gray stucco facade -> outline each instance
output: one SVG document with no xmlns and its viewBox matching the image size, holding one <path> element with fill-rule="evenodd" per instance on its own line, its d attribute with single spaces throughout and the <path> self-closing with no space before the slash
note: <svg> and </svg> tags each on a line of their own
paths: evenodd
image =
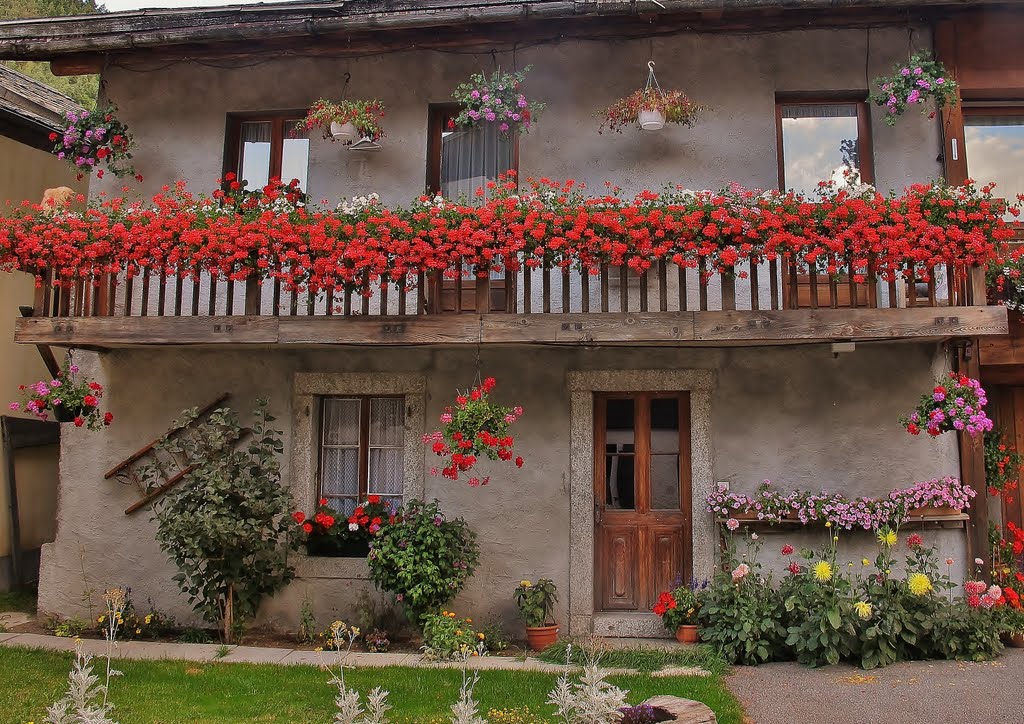
<svg viewBox="0 0 1024 724">
<path fill-rule="evenodd" d="M 482 371 L 499 379 L 498 400 L 525 407 L 515 446 L 527 465 L 495 469 L 490 485 L 477 489 L 428 475 L 436 459 L 419 444 L 405 460 L 408 492 L 438 499 L 449 514 L 464 517 L 480 537 L 482 564 L 454 606 L 477 619 L 514 619 L 511 592 L 521 578 L 551 577 L 562 592 L 556 618 L 575 634 L 594 627 L 602 633 L 655 634 L 649 613 L 613 620 L 594 618 L 592 440 L 588 401 L 594 391 L 646 388 L 692 391 L 693 539 L 695 572 L 708 577 L 716 564 L 717 532 L 702 496 L 717 481 L 729 481 L 734 490 L 751 491 L 765 478 L 785 489 L 798 488 L 880 496 L 916 481 L 959 472 L 955 440 L 912 438 L 895 421 L 950 364 L 941 346 L 910 342 L 866 344 L 835 358 L 828 345 L 717 348 L 521 347 L 483 348 Z M 678 182 L 690 188 L 719 188 L 733 181 L 756 189 L 777 187 L 776 94 L 843 94 L 860 91 L 907 52 L 906 27 L 737 34 L 691 34 L 640 40 L 545 44 L 496 55 L 503 67 L 534 65 L 526 88 L 549 106 L 535 129 L 521 140 L 519 175 L 579 180 L 598 190 L 607 179 L 631 192 Z M 406 397 L 407 440 L 434 429 L 441 410 L 475 378 L 474 351 L 437 347 L 402 348 L 196 349 L 170 347 L 79 355 L 108 391 L 107 400 L 118 422 L 100 435 L 70 428 L 62 440 L 58 539 L 43 548 L 40 610 L 82 615 L 82 591 L 121 583 L 181 620 L 190 620 L 190 609 L 171 579 L 174 572 L 154 540 L 154 524 L 146 511 L 127 517 L 123 511 L 138 495 L 133 488 L 102 479 L 104 471 L 161 433 L 181 410 L 232 392 L 232 405 L 244 410 L 258 397 L 268 397 L 285 437 L 284 471 L 300 509 L 313 505 L 307 401 L 324 390 L 384 389 Z M 107 68 L 105 93 L 137 136 L 136 162 L 146 195 L 179 178 L 194 190 L 208 190 L 221 174 L 227 113 L 307 107 L 316 97 L 340 95 L 345 72 L 353 74 L 348 97 L 379 97 L 388 108 L 383 151 L 361 155 L 316 138 L 311 145 L 309 190 L 315 201 L 378 192 L 386 203 L 407 203 L 424 190 L 428 104 L 450 101 L 450 91 L 472 71 L 491 68 L 491 55 L 423 51 L 340 60 L 293 57 L 236 68 L 191 63 Z M 659 133 L 598 134 L 595 111 L 642 84 L 652 56 L 663 87 L 680 87 L 710 109 L 694 129 L 670 127 Z M 299 579 L 263 607 L 262 621 L 294 628 L 305 594 L 322 620 L 349 614 L 360 591 L 373 591 L 362 561 L 298 559 Z M 882 191 L 940 175 L 938 123 L 912 114 L 895 129 L 872 123 L 875 175 Z M 963 563 L 965 546 L 962 529 L 934 533 L 942 552 Z M 859 533 L 845 552 L 855 561 L 871 545 L 870 534 Z M 109 177 L 93 184 L 92 193 L 116 192 L 119 182 Z M 918 29 L 914 41 L 927 44 L 928 32 Z"/>
</svg>

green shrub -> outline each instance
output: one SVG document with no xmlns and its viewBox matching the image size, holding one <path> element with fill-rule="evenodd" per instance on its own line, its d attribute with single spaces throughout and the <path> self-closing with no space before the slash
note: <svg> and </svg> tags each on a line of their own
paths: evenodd
<svg viewBox="0 0 1024 724">
<path fill-rule="evenodd" d="M 934 619 L 933 638 L 937 650 L 944 658 L 958 660 L 981 661 L 994 658 L 999 655 L 1003 648 L 1000 638 L 1003 628 L 995 609 L 972 608 L 961 601 L 951 606 L 940 609 Z"/>
<path fill-rule="evenodd" d="M 447 520 L 436 501 L 428 504 L 418 500 L 410 500 L 394 524 L 384 527 L 374 542 L 368 560 L 371 578 L 379 589 L 395 594 L 414 623 L 421 625 L 426 614 L 436 612 L 458 594 L 478 565 L 479 551 L 475 535 L 463 519 Z"/>
<path fill-rule="evenodd" d="M 469 656 L 480 651 L 485 635 L 475 630 L 471 619 L 458 617 L 454 612 L 442 611 L 438 613 L 428 613 L 423 618 L 424 653 L 428 658 L 445 660 L 463 656 Z"/>
</svg>

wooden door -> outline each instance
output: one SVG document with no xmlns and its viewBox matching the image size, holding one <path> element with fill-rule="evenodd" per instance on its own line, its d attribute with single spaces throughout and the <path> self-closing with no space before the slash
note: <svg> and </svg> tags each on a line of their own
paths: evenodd
<svg viewBox="0 0 1024 724">
<path fill-rule="evenodd" d="M 690 406 L 688 393 L 598 394 L 595 399 L 595 546 L 596 608 L 605 611 L 650 611 L 660 591 L 668 590 L 677 580 L 690 580 L 692 555 L 691 504 Z"/>
</svg>

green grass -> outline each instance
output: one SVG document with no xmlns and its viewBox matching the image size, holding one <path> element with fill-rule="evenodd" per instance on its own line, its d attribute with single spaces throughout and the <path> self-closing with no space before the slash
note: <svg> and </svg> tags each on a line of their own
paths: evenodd
<svg viewBox="0 0 1024 724">
<path fill-rule="evenodd" d="M 656 671 L 668 666 L 679 667 L 699 667 L 717 675 L 724 675 L 729 668 L 726 663 L 713 647 L 706 645 L 698 645 L 685 648 L 667 650 L 649 649 L 613 649 L 602 653 L 600 662 L 603 667 L 612 668 L 631 668 L 646 672 Z M 565 662 L 567 642 L 562 641 L 548 648 L 536 657 L 542 660 L 560 664 Z M 573 655 L 573 662 L 579 666 L 584 662 L 584 652 L 580 646 L 574 646 Z"/>
<path fill-rule="evenodd" d="M 34 591 L 11 591 L 9 592 L 0 592 L 0 612 L 13 612 L 36 613 L 36 595 Z"/>
<path fill-rule="evenodd" d="M 314 667 L 126 660 L 115 664 L 125 675 L 114 680 L 111 691 L 115 719 L 122 724 L 300 722 L 327 723 L 333 716 L 333 688 L 327 684 L 327 674 Z M 403 723 L 447 722 L 448 707 L 457 699 L 462 674 L 457 670 L 421 669 L 390 667 L 381 669 L 351 669 L 346 672 L 347 682 L 362 692 L 379 685 L 391 691 L 391 722 Z M 70 654 L 0 647 L 0 671 L 4 672 L 0 695 L 0 709 L 4 723 L 41 722 L 47 705 L 62 695 L 72 658 Z M 670 694 L 702 701 L 715 711 L 721 724 L 741 724 L 741 707 L 719 676 L 658 678 L 642 675 L 611 677 L 613 683 L 629 690 L 630 704 L 657 694 Z M 475 692 L 482 709 L 528 707 L 549 717 L 553 709 L 544 702 L 556 676 L 533 672 L 483 671 Z"/>
</svg>

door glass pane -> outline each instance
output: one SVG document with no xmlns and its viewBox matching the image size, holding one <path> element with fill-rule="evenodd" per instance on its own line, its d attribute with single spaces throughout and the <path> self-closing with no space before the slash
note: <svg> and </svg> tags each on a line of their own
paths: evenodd
<svg viewBox="0 0 1024 724">
<path fill-rule="evenodd" d="M 635 426 L 634 401 L 630 399 L 611 399 L 606 401 L 606 446 L 605 461 L 606 485 L 605 504 L 607 508 L 631 510 L 635 508 Z"/>
<path fill-rule="evenodd" d="M 860 167 L 860 154 L 858 128 L 858 106 L 855 102 L 829 104 L 786 104 L 781 106 L 784 168 L 784 188 L 810 194 L 815 192 L 820 181 L 834 180 L 841 185 L 845 183 L 844 170 L 858 171 Z"/>
<path fill-rule="evenodd" d="M 651 399 L 651 446 L 652 452 L 650 472 L 651 488 L 651 508 L 660 510 L 673 509 L 678 510 L 680 506 L 679 489 L 679 403 L 677 398 L 666 399 Z"/>
<path fill-rule="evenodd" d="M 964 116 L 965 142 L 969 176 L 982 186 L 992 182 L 996 182 L 995 195 L 1013 201 L 1018 194 L 1024 193 L 1024 116 L 978 115 L 972 113 Z M 1014 219 L 1008 213 L 1006 219 Z"/>
<path fill-rule="evenodd" d="M 307 131 L 293 131 L 290 135 L 286 135 L 283 141 L 282 158 L 281 181 L 287 185 L 292 179 L 298 179 L 300 188 L 306 193 L 310 192 L 307 185 L 309 150 L 309 140 Z M 294 129 L 299 120 L 285 120 L 284 125 L 286 129 Z"/>
<path fill-rule="evenodd" d="M 262 189 L 269 182 L 272 133 L 272 124 L 268 120 L 259 122 L 242 122 L 241 127 L 241 132 L 238 175 L 244 181 L 248 182 L 246 187 L 249 191 Z"/>
</svg>

